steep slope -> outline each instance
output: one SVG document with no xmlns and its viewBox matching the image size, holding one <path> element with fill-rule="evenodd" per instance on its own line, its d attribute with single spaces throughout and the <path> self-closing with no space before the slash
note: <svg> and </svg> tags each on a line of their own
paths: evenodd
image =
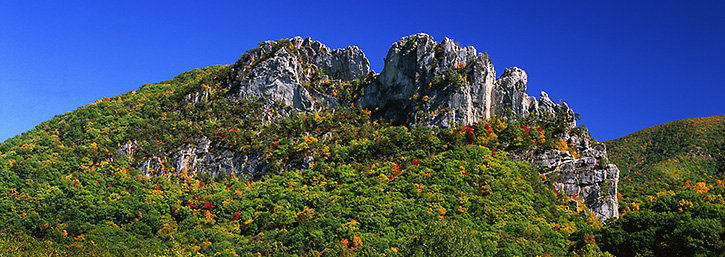
<svg viewBox="0 0 725 257">
<path fill-rule="evenodd" d="M 332 50 L 320 43 L 309 39 L 294 38 L 277 42 L 262 42 L 258 48 L 249 51 L 231 68 L 231 74 L 226 83 L 215 85 L 218 90 L 225 90 L 226 100 L 236 102 L 257 99 L 264 110 L 257 115 L 262 125 L 295 112 L 322 112 L 349 107 L 369 109 L 373 118 L 380 118 L 411 127 L 422 125 L 431 128 L 450 128 L 455 125 L 469 125 L 498 115 L 506 119 L 520 119 L 524 117 L 531 122 L 550 127 L 546 132 L 549 139 L 547 152 L 528 152 L 517 156 L 519 160 L 525 160 L 549 170 L 545 173 L 557 189 L 573 199 L 572 205 L 583 204 L 602 220 L 618 216 L 617 187 L 619 172 L 616 166 L 608 164 L 605 145 L 593 141 L 585 129 L 576 127 L 576 113 L 564 103 L 554 104 L 543 91 L 538 101 L 525 93 L 527 77 L 525 72 L 518 68 L 509 68 L 496 80 L 493 66 L 485 54 L 476 54 L 475 48 L 461 46 L 448 38 L 436 43 L 431 36 L 422 33 L 404 38 L 392 45 L 386 58 L 385 69 L 379 74 L 370 73 L 365 55 L 356 47 Z M 259 152 L 229 151 L 228 147 L 214 147 L 211 136 L 193 138 L 195 144 L 205 147 L 196 148 L 185 145 L 178 151 L 164 151 L 146 160 L 141 167 L 142 172 L 149 174 L 150 169 L 155 174 L 178 172 L 206 174 L 233 174 L 251 178 L 257 173 L 265 173 L 267 169 Z M 209 96 L 206 90 L 185 96 L 195 105 Z M 132 139 L 121 148 L 128 149 L 137 147 L 136 138 Z M 171 156 L 171 160 L 164 160 L 163 156 Z M 558 149 L 551 149 L 558 142 Z"/>
<path fill-rule="evenodd" d="M 496 80 L 493 65 L 486 54 L 478 54 L 474 46 L 463 47 L 448 38 L 436 43 L 431 36 L 422 33 L 404 38 L 393 44 L 385 60 L 385 67 L 379 76 L 360 90 L 365 93 L 355 102 L 355 106 L 376 110 L 374 115 L 401 124 L 448 128 L 454 124 L 469 125 L 497 115 L 506 119 L 524 119 L 550 128 L 545 131 L 550 150 L 516 152 L 515 157 L 519 160 L 524 160 L 545 169 L 544 173 L 551 181 L 556 189 L 571 198 L 574 206 L 584 203 L 601 221 L 618 215 L 617 186 L 619 175 L 617 167 L 608 163 L 605 145 L 594 141 L 584 128 L 576 127 L 577 114 L 564 103 L 554 104 L 543 91 L 538 101 L 526 94 L 527 74 L 520 68 L 508 68 Z M 559 149 L 552 149 L 556 142 Z"/>
<path fill-rule="evenodd" d="M 471 47 L 463 48 L 448 39 L 438 43 L 424 33 L 402 39 L 391 47 L 382 74 L 371 73 L 363 53 L 355 47 L 332 50 L 314 40 L 297 38 L 263 43 L 244 54 L 236 64 L 191 70 L 171 80 L 142 86 L 139 90 L 101 100 L 55 118 L 0 145 L 0 225 L 6 228 L 0 246 L 20 245 L 16 252 L 42 251 L 92 255 L 217 254 L 235 255 L 272 254 L 457 255 L 561 255 L 574 251 L 597 251 L 595 243 L 584 240 L 598 222 L 587 214 L 603 220 L 616 216 L 618 170 L 607 162 L 605 145 L 592 141 L 585 129 L 576 126 L 576 114 L 564 104 L 553 104 L 543 92 L 540 100 L 525 95 L 526 75 L 520 68 L 509 69 L 497 80 L 488 58 Z M 28 235 L 42 240 L 40 245 Z"/>
<path fill-rule="evenodd" d="M 623 137 L 605 142 L 609 147 L 610 160 L 620 168 L 623 178 L 620 189 L 625 203 L 643 199 L 646 195 L 654 195 L 658 192 L 680 188 L 688 181 L 692 183 L 703 181 L 711 184 L 718 179 L 722 179 L 725 168 L 725 116 L 718 116 L 680 120 L 644 129 Z"/>
</svg>

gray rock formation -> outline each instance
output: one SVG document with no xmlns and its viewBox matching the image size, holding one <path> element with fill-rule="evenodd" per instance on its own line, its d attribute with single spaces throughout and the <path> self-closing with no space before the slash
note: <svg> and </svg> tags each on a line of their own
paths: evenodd
<svg viewBox="0 0 725 257">
<path fill-rule="evenodd" d="M 337 99 L 326 92 L 318 92 L 307 87 L 317 69 L 327 74 L 327 79 L 340 81 L 363 80 L 369 71 L 369 62 L 361 50 L 353 46 L 332 50 L 317 41 L 296 37 L 287 41 L 272 42 L 268 41 L 262 42 L 258 48 L 251 50 L 235 65 L 232 84 L 228 85 L 231 89 L 230 100 L 252 100 L 261 99 L 269 110 L 260 118 L 264 121 L 272 121 L 281 115 L 287 115 L 294 111 L 301 112 L 323 111 L 324 107 L 335 107 L 340 105 Z M 205 174 L 214 177 L 221 175 L 233 175 L 251 179 L 255 174 L 266 172 L 267 166 L 260 155 L 247 155 L 218 146 L 204 136 L 193 139 L 194 143 L 181 145 L 177 151 L 169 154 L 170 159 L 154 156 L 145 160 L 139 168 L 145 175 L 179 175 L 183 173 L 190 176 Z M 134 155 L 138 146 L 138 142 L 131 142 L 118 147 L 119 155 Z M 200 91 L 188 95 L 184 98 L 193 104 L 197 104 L 208 97 L 208 92 Z M 300 168 L 307 168 L 313 160 L 306 158 Z"/>
<path fill-rule="evenodd" d="M 461 47 L 448 37 L 438 44 L 430 35 L 419 34 L 402 39 L 393 44 L 387 55 L 384 68 L 376 81 L 364 88 L 365 94 L 354 104 L 363 108 L 380 110 L 380 116 L 405 124 L 420 124 L 431 127 L 448 127 L 456 123 L 467 124 L 474 123 L 493 115 L 491 95 L 495 86 L 495 71 L 486 54 L 477 54 L 474 47 Z"/>
<path fill-rule="evenodd" d="M 243 58 L 239 66 L 234 71 L 235 80 L 231 86 L 237 99 L 263 99 L 270 106 L 278 107 L 283 104 L 286 108 L 282 108 L 282 113 L 289 114 L 290 111 L 309 112 L 317 110 L 321 111 L 323 107 L 334 107 L 340 105 L 336 98 L 328 96 L 328 92 L 318 92 L 308 87 L 314 73 L 321 69 L 331 80 L 348 81 L 364 78 L 369 71 L 369 62 L 362 51 L 358 47 L 351 46 L 341 49 L 331 50 L 320 42 L 296 37 L 288 41 L 280 42 L 265 41 L 257 48 L 247 53 L 247 58 Z"/>
<path fill-rule="evenodd" d="M 404 38 L 392 45 L 386 57 L 384 69 L 375 81 L 364 88 L 365 94 L 355 102 L 355 106 L 379 110 L 379 116 L 409 125 L 418 124 L 430 127 L 449 127 L 455 124 L 471 124 L 496 115 L 511 115 L 518 117 L 533 114 L 544 119 L 553 119 L 555 112 L 561 109 L 574 115 L 573 111 L 567 111 L 568 107 L 555 105 L 543 91 L 539 101 L 526 94 L 527 75 L 521 68 L 510 68 L 505 70 L 503 75 L 497 79 L 493 65 L 486 54 L 478 53 L 473 46 L 463 47 L 448 38 L 436 43 L 431 36 L 422 33 Z"/>
<path fill-rule="evenodd" d="M 293 54 L 289 53 L 289 49 L 281 48 L 277 51 L 270 54 L 271 56 L 257 65 L 251 71 L 239 71 L 249 73 L 245 76 L 240 75 L 239 84 L 238 97 L 242 99 L 264 99 L 268 101 L 272 104 L 281 101 L 292 107 L 298 111 L 309 111 L 314 110 L 314 102 L 308 90 L 302 86 L 302 82 L 306 79 L 303 73 L 303 69 L 302 65 Z"/>
<path fill-rule="evenodd" d="M 322 68 L 326 74 L 330 75 L 332 78 L 344 81 L 348 81 L 356 79 L 363 79 L 367 74 L 369 70 L 369 62 L 362 51 L 357 46 L 349 46 L 343 49 L 330 50 L 328 47 L 317 41 L 311 40 L 309 38 L 302 40 L 299 36 L 292 39 L 299 52 L 301 60 L 307 63 L 313 64 L 315 68 Z"/>
<path fill-rule="evenodd" d="M 214 143 L 204 136 L 201 136 L 194 139 L 194 143 L 181 145 L 176 152 L 172 153 L 170 159 L 165 160 L 161 157 L 156 156 L 152 156 L 144 161 L 138 169 L 145 175 L 150 176 L 166 176 L 171 175 L 178 176 L 182 174 L 189 176 L 193 176 L 204 174 L 213 177 L 224 175 L 229 175 L 238 176 L 247 179 L 251 179 L 255 174 L 266 172 L 267 168 L 262 157 L 258 155 L 247 155 L 221 147 L 212 145 Z M 120 146 L 118 149 L 119 156 L 128 155 L 133 156 L 138 146 L 137 142 L 131 142 Z"/>
<path fill-rule="evenodd" d="M 264 173 L 266 167 L 261 157 L 257 155 L 246 155 L 233 151 L 219 147 L 212 147 L 212 143 L 205 135 L 194 139 L 194 145 L 187 144 L 183 145 L 171 158 L 171 162 L 177 175 L 184 173 L 189 176 L 204 173 L 214 177 L 221 175 L 228 175 L 239 176 L 248 179 L 252 178 L 256 172 L 260 172 Z"/>
<path fill-rule="evenodd" d="M 538 103 L 534 97 L 530 97 L 526 94 L 527 74 L 520 68 L 515 67 L 506 69 L 502 75 L 496 80 L 496 85 L 493 90 L 491 98 L 495 113 L 502 115 L 506 113 L 508 108 L 514 116 L 525 116 L 529 115 L 530 111 L 536 112 L 538 108 Z"/>
<path fill-rule="evenodd" d="M 619 174 L 618 168 L 613 164 L 608 164 L 606 152 L 602 143 L 593 148 L 582 148 L 583 156 L 576 158 L 568 151 L 550 150 L 526 159 L 536 166 L 543 169 L 544 173 L 558 192 L 562 192 L 571 198 L 571 202 L 578 204 L 583 203 L 594 215 L 602 221 L 613 217 L 618 217 L 618 211 L 617 190 Z M 572 209 L 585 216 L 585 210 L 581 208 Z"/>
<path fill-rule="evenodd" d="M 128 155 L 132 156 L 136 154 L 135 153 L 138 147 L 138 143 L 135 141 L 131 142 L 129 142 L 125 144 L 119 146 L 119 147 L 117 150 L 119 156 Z"/>
<path fill-rule="evenodd" d="M 605 145 L 599 143 L 593 144 L 587 132 L 575 134 L 570 133 L 576 126 L 576 114 L 564 103 L 554 104 L 545 92 L 541 92 L 539 100 L 526 94 L 527 75 L 521 68 L 509 68 L 498 78 L 487 54 L 479 53 L 472 47 L 463 47 L 448 38 L 436 43 L 431 36 L 422 33 L 400 39 L 392 45 L 386 57 L 383 71 L 363 84 L 359 97 L 351 103 L 358 107 L 376 111 L 372 115 L 394 121 L 399 124 L 447 128 L 458 124 L 466 126 L 497 115 L 510 119 L 525 117 L 544 122 L 563 122 L 565 128 L 553 140 L 565 140 L 573 151 L 550 150 L 543 153 L 511 153 L 512 158 L 529 162 L 541 168 L 559 192 L 564 192 L 576 202 L 586 205 L 601 221 L 618 216 L 617 189 L 619 171 L 615 165 L 608 164 Z M 320 42 L 298 37 L 285 41 L 264 41 L 258 48 L 251 50 L 234 66 L 229 96 L 231 100 L 262 99 L 270 111 L 261 119 L 272 122 L 278 116 L 298 112 L 322 111 L 347 104 L 328 90 L 309 86 L 316 80 L 332 80 L 341 82 L 368 79 L 369 63 L 360 49 L 353 47 L 331 50 Z M 172 170 L 178 175 L 183 172 L 189 175 L 204 173 L 214 176 L 228 174 L 250 178 L 266 169 L 261 156 L 250 156 L 217 146 L 206 137 L 194 138 L 194 144 L 185 144 L 169 155 L 171 167 L 165 167 L 162 159 L 153 156 L 140 167 L 145 174 L 158 174 Z M 126 144 L 117 150 L 122 154 L 133 154 L 137 144 Z M 189 94 L 186 99 L 195 104 L 209 95 Z M 313 161 L 305 159 L 302 168 Z"/>
</svg>

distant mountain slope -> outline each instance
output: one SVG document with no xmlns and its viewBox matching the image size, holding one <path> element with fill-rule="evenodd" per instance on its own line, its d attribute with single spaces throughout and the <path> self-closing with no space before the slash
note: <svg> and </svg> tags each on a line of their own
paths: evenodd
<svg viewBox="0 0 725 257">
<path fill-rule="evenodd" d="M 725 185 L 723 181 L 725 142 L 725 116 L 708 117 L 680 120 L 644 129 L 627 136 L 606 142 L 610 158 L 621 170 L 621 180 L 619 184 L 621 215 L 619 219 L 613 220 L 594 236 L 603 249 L 618 256 L 722 256 L 725 251 L 725 243 L 721 240 L 725 234 L 725 199 Z"/>
<path fill-rule="evenodd" d="M 689 180 L 693 183 L 697 181 L 713 182 L 722 176 L 725 171 L 725 115 L 709 117 L 688 119 L 675 121 L 640 130 L 632 134 L 605 142 L 608 147 L 609 159 L 618 166 L 621 172 L 620 192 L 625 202 L 629 202 L 647 195 L 653 195 L 664 190 L 671 190 L 682 186 Z"/>
</svg>

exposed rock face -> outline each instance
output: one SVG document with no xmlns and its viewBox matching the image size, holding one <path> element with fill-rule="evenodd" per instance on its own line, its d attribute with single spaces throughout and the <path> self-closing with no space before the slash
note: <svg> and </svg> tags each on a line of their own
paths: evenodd
<svg viewBox="0 0 725 257">
<path fill-rule="evenodd" d="M 568 151 L 549 150 L 543 153 L 511 153 L 514 159 L 527 161 L 541 168 L 557 189 L 571 197 L 576 204 L 583 203 L 601 220 L 618 216 L 617 189 L 619 171 L 615 165 L 608 163 L 605 146 L 601 143 L 591 144 L 588 133 L 572 134 L 568 131 L 576 126 L 576 114 L 564 103 L 554 104 L 545 92 L 541 92 L 539 100 L 526 94 L 527 75 L 521 68 L 509 68 L 498 78 L 487 54 L 477 53 L 474 47 L 462 47 L 449 38 L 437 43 L 428 34 L 417 34 L 400 40 L 392 45 L 386 57 L 383 71 L 365 84 L 353 104 L 358 107 L 376 110 L 373 114 L 394 121 L 399 124 L 447 128 L 457 124 L 472 124 L 496 115 L 512 118 L 526 116 L 541 121 L 563 120 L 569 129 L 556 136 L 568 143 L 580 156 L 574 156 Z M 273 122 L 274 115 L 298 112 L 322 111 L 345 104 L 328 92 L 322 92 L 309 86 L 313 77 L 325 74 L 324 79 L 341 81 L 362 80 L 368 76 L 369 63 L 360 49 L 353 47 L 331 50 L 320 42 L 296 37 L 282 44 L 269 41 L 261 43 L 260 47 L 249 52 L 235 66 L 229 94 L 232 99 L 262 99 L 274 113 L 262 118 Z M 177 176 L 183 172 L 189 175 L 207 173 L 213 177 L 223 174 L 231 174 L 248 178 L 266 170 L 262 157 L 246 155 L 217 146 L 206 137 L 194 138 L 194 144 L 183 144 L 176 152 L 169 154 L 172 168 Z M 141 170 L 146 174 L 162 174 L 167 169 L 160 158 L 152 157 L 142 164 Z M 137 146 L 135 142 L 118 148 L 120 154 L 133 154 Z M 197 93 L 186 97 L 194 104 L 206 97 Z M 312 161 L 305 159 L 300 168 L 305 169 Z"/>
<path fill-rule="evenodd" d="M 587 206 L 598 219 L 603 220 L 613 217 L 618 217 L 617 189 L 619 174 L 618 168 L 613 164 L 608 164 L 604 144 L 599 143 L 593 148 L 584 148 L 582 158 L 575 158 L 569 151 L 549 150 L 542 154 L 538 154 L 529 159 L 534 165 L 546 170 L 545 174 L 552 182 L 557 191 L 566 193 L 576 205 L 582 203 Z M 577 207 L 574 211 L 578 211 L 584 215 L 584 211 Z"/>
<path fill-rule="evenodd" d="M 295 56 L 289 53 L 287 49 L 283 48 L 272 54 L 272 56 L 255 67 L 248 76 L 243 76 L 240 81 L 239 97 L 243 99 L 255 99 L 259 98 L 285 102 L 291 105 L 295 109 L 299 111 L 311 111 L 314 107 L 314 103 L 308 91 L 301 85 L 303 80 L 303 70 L 302 66 Z"/>
<path fill-rule="evenodd" d="M 183 145 L 171 158 L 172 164 L 175 169 L 177 175 L 184 173 L 190 176 L 197 174 L 205 173 L 213 177 L 221 175 L 234 175 L 246 178 L 251 178 L 256 172 L 265 172 L 265 165 L 259 156 L 255 155 L 246 155 L 223 148 L 211 146 L 212 142 L 204 136 L 195 139 L 194 145 Z"/>
<path fill-rule="evenodd" d="M 362 51 L 357 46 L 349 46 L 343 49 L 336 49 L 331 51 L 328 47 L 317 41 L 313 41 L 308 38 L 300 42 L 298 47 L 301 54 L 301 59 L 306 62 L 313 64 L 317 67 L 323 69 L 325 73 L 336 79 L 347 81 L 358 79 L 363 79 L 367 74 L 369 70 L 369 62 Z M 297 45 L 301 38 L 297 37 L 291 40 Z"/>
<path fill-rule="evenodd" d="M 256 174 L 266 172 L 267 168 L 261 157 L 257 155 L 247 155 L 220 147 L 213 146 L 213 142 L 204 136 L 194 138 L 194 144 L 183 144 L 176 152 L 171 155 L 169 164 L 165 164 L 165 161 L 161 157 L 153 156 L 144 161 L 139 168 L 142 173 L 148 176 L 157 176 L 174 175 L 178 176 L 182 174 L 189 176 L 204 174 L 214 177 L 222 175 L 232 175 L 250 179 Z M 139 145 L 135 142 L 121 145 L 118 150 L 119 155 L 133 155 L 135 150 Z"/>
<path fill-rule="evenodd" d="M 251 52 L 239 70 L 235 70 L 235 80 L 231 86 L 237 88 L 234 92 L 239 99 L 263 99 L 271 106 L 283 103 L 294 111 L 309 112 L 319 110 L 325 106 L 336 106 L 340 104 L 335 98 L 326 96 L 324 92 L 311 91 L 303 85 L 310 80 L 314 71 L 320 69 L 332 79 L 347 81 L 364 78 L 369 70 L 369 62 L 362 51 L 356 47 L 350 46 L 343 49 L 330 50 L 329 48 L 317 41 L 296 37 L 288 41 L 291 45 L 277 46 L 275 42 L 269 41 L 263 42 L 260 47 Z"/>
<path fill-rule="evenodd" d="M 138 143 L 135 141 L 133 141 L 120 146 L 119 147 L 117 150 L 118 154 L 118 155 L 122 156 L 123 155 L 129 155 L 133 156 L 135 153 L 138 147 Z"/>
<path fill-rule="evenodd" d="M 354 104 L 364 108 L 381 110 L 380 115 L 403 124 L 420 124 L 432 127 L 447 127 L 456 123 L 471 124 L 490 117 L 493 113 L 491 96 L 495 85 L 495 71 L 487 56 L 483 54 L 477 54 L 474 47 L 461 47 L 448 38 L 439 43 L 434 41 L 430 35 L 418 34 L 395 42 L 386 56 L 384 69 L 376 81 L 364 88 L 365 94 Z"/>
<path fill-rule="evenodd" d="M 496 86 L 494 89 L 491 97 L 494 108 L 494 112 L 502 115 L 506 113 L 507 109 L 511 110 L 514 116 L 524 116 L 529 115 L 530 111 L 537 112 L 538 107 L 538 103 L 534 97 L 529 97 L 526 93 L 527 75 L 521 68 L 513 67 L 505 70 L 503 75 L 496 80 Z"/>
</svg>

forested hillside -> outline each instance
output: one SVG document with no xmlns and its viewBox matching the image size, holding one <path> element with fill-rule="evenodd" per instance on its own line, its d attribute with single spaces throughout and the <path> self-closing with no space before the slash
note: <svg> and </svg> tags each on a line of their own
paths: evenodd
<svg viewBox="0 0 725 257">
<path fill-rule="evenodd" d="M 627 136 L 606 142 L 609 147 L 610 160 L 618 165 L 621 171 L 620 190 L 620 209 L 623 214 L 621 218 L 610 223 L 598 234 L 597 241 L 608 251 L 618 256 L 722 256 L 725 252 L 725 242 L 721 241 L 725 234 L 725 201 L 722 196 L 725 191 L 723 179 L 725 170 L 725 116 L 718 116 L 675 121 L 642 130 Z"/>
<path fill-rule="evenodd" d="M 371 117 L 374 110 L 356 108 L 349 103 L 369 80 L 330 80 L 323 70 L 311 70 L 305 87 L 323 92 L 343 104 L 320 112 L 298 112 L 281 102 L 271 106 L 262 99 L 237 99 L 230 84 L 233 72 L 258 64 L 263 57 L 247 54 L 235 65 L 209 67 L 186 72 L 171 80 L 143 86 L 135 91 L 98 101 L 57 117 L 0 145 L 0 253 L 15 256 L 417 256 L 535 256 L 602 255 L 594 236 L 601 226 L 598 219 L 586 214 L 586 206 L 565 204 L 570 198 L 552 188 L 550 180 L 527 162 L 511 162 L 509 152 L 556 150 L 575 152 L 568 143 L 555 137 L 567 125 L 566 120 L 514 120 L 488 119 L 467 126 L 457 125 L 446 129 L 392 124 L 390 120 Z M 168 155 L 186 147 L 194 147 L 205 139 L 215 147 L 254 157 L 259 169 L 253 174 L 197 173 L 191 168 L 176 171 Z M 293 48 L 287 40 L 273 43 L 271 49 Z M 148 165 L 149 160 L 157 160 L 158 165 Z"/>
<path fill-rule="evenodd" d="M 610 161 L 617 164 L 621 172 L 621 180 L 620 192 L 624 201 L 629 202 L 640 200 L 649 195 L 654 195 L 658 192 L 680 188 L 688 181 L 691 185 L 697 182 L 706 182 L 710 184 L 721 178 L 725 169 L 725 115 L 719 116 L 680 120 L 644 129 L 627 136 L 605 142 L 608 147 Z"/>
</svg>

